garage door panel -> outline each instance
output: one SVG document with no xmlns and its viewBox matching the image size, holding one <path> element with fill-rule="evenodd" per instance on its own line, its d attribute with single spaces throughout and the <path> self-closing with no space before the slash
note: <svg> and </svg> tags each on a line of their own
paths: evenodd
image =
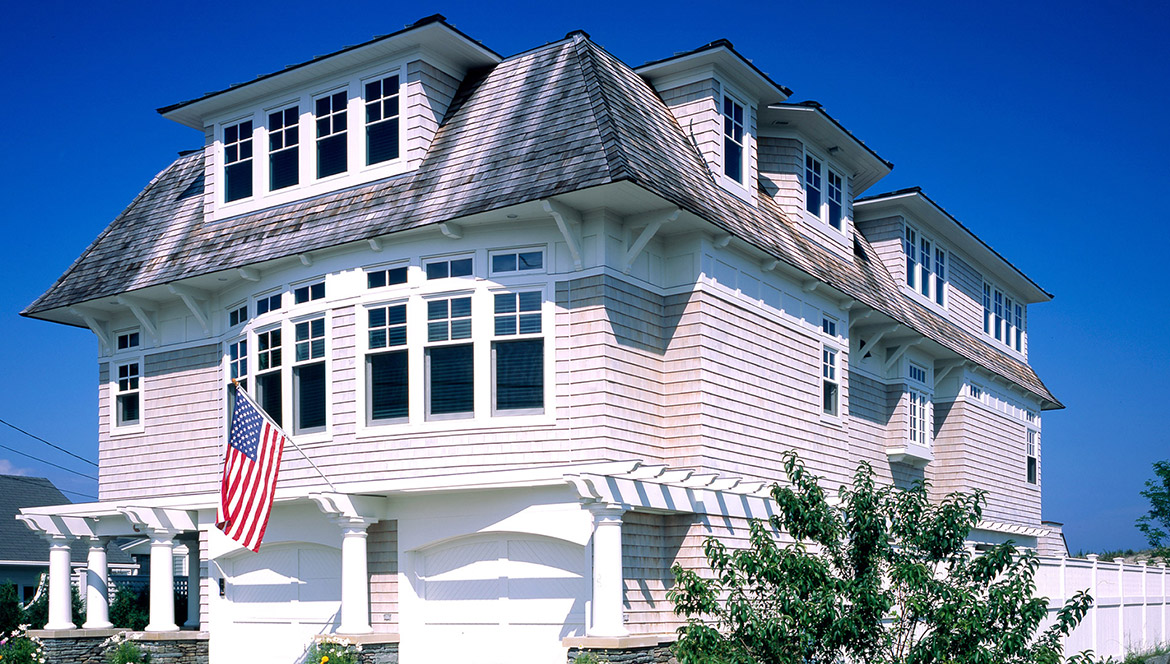
<svg viewBox="0 0 1170 664">
<path fill-rule="evenodd" d="M 425 563 L 425 573 L 428 578 L 435 578 L 452 572 L 476 563 L 497 561 L 500 557 L 501 543 L 496 541 L 459 544 L 438 550 L 426 556 Z M 466 573 L 460 578 L 475 578 L 475 574 L 467 575 Z"/>
</svg>

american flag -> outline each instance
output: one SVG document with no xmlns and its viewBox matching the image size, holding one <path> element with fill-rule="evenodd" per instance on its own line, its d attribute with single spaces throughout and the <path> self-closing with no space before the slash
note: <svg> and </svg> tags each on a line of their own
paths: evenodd
<svg viewBox="0 0 1170 664">
<path fill-rule="evenodd" d="M 218 511 L 216 526 L 227 535 L 255 553 L 259 550 L 270 514 L 279 470 L 285 437 L 278 427 L 237 387 L 233 392 L 234 406 L 221 489 L 221 501 Z"/>
</svg>

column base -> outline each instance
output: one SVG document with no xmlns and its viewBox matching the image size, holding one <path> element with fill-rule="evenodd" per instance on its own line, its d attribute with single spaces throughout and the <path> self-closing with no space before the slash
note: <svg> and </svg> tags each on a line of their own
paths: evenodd
<svg viewBox="0 0 1170 664">
<path fill-rule="evenodd" d="M 173 624 L 167 625 L 159 625 L 149 624 L 146 626 L 144 631 L 149 633 L 162 632 L 170 632 L 181 631 L 177 624 Z"/>
<path fill-rule="evenodd" d="M 44 626 L 43 630 L 76 630 L 77 628 L 75 624 L 71 622 L 62 622 L 58 623 L 50 622 Z"/>
<path fill-rule="evenodd" d="M 87 621 L 82 625 L 82 629 L 86 630 L 101 629 L 109 629 L 113 627 L 112 622 L 106 621 L 101 622 Z"/>
<path fill-rule="evenodd" d="M 365 625 L 355 627 L 351 627 L 344 625 L 340 625 L 337 630 L 337 635 L 359 635 L 372 634 L 374 631 L 371 626 Z"/>
</svg>

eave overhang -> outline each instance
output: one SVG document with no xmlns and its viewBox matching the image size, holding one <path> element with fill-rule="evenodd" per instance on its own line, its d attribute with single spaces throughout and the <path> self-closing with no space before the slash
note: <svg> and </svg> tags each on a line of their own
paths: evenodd
<svg viewBox="0 0 1170 664">
<path fill-rule="evenodd" d="M 969 229 L 930 198 L 917 187 L 854 200 L 854 217 L 859 220 L 879 218 L 891 214 L 903 214 L 909 216 L 913 221 L 945 238 L 947 242 L 970 257 L 1000 285 L 1013 291 L 1028 304 L 1050 301 L 1054 296 L 1045 290 Z"/>
<path fill-rule="evenodd" d="M 442 15 L 437 14 L 419 20 L 400 31 L 386 35 L 318 57 L 225 89 L 206 94 L 198 98 L 162 107 L 156 110 L 164 117 L 194 129 L 203 129 L 206 118 L 260 98 L 298 88 L 339 72 L 382 59 L 388 59 L 420 49 L 440 54 L 444 61 L 465 70 L 498 64 L 503 57 L 450 25 Z"/>
<path fill-rule="evenodd" d="M 691 71 L 711 67 L 728 78 L 728 82 L 757 99 L 761 107 L 786 101 L 792 93 L 790 89 L 775 82 L 735 50 L 730 41 L 720 39 L 691 51 L 660 60 L 646 63 L 633 71 L 651 83 Z"/>
<path fill-rule="evenodd" d="M 854 196 L 866 190 L 891 172 L 893 164 L 881 157 L 831 116 L 816 102 L 770 104 L 760 109 L 758 123 L 760 135 L 798 133 L 829 152 L 833 160 L 852 170 Z"/>
</svg>

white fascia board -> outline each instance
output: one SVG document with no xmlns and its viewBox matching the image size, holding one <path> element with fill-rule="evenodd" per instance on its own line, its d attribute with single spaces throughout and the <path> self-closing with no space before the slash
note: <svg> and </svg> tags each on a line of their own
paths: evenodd
<svg viewBox="0 0 1170 664">
<path fill-rule="evenodd" d="M 828 155 L 831 160 L 852 169 L 853 193 L 855 197 L 868 189 L 891 172 L 892 166 L 880 157 L 871 149 L 829 117 L 820 107 L 789 105 L 772 105 L 759 109 L 758 132 L 761 137 L 796 134 L 811 142 L 815 151 L 825 153 L 829 148 L 838 147 L 838 151 Z"/>
<path fill-rule="evenodd" d="M 908 218 L 911 223 L 962 252 L 977 264 L 974 266 L 996 283 L 1022 297 L 1026 304 L 1031 304 L 1050 301 L 1052 297 L 1022 272 L 956 220 L 919 192 L 908 191 L 863 201 L 855 201 L 853 205 L 855 220 L 873 219 L 892 214 L 899 214 Z"/>
<path fill-rule="evenodd" d="M 386 38 L 377 39 L 357 47 L 293 66 L 289 69 L 234 86 L 208 97 L 185 103 L 162 113 L 167 118 L 189 127 L 202 130 L 206 123 L 205 118 L 222 114 L 240 106 L 254 105 L 258 100 L 278 95 L 382 61 L 406 57 L 410 51 L 420 51 L 424 47 L 436 53 L 441 53 L 443 63 L 465 71 L 473 67 L 497 64 L 502 60 L 499 56 L 441 23 L 430 23 Z"/>
<path fill-rule="evenodd" d="M 726 78 L 729 83 L 755 98 L 762 105 L 786 101 L 788 96 L 774 83 L 741 59 L 726 46 L 705 50 L 635 68 L 634 72 L 650 81 L 656 87 L 663 82 L 692 71 L 712 67 L 716 76 Z"/>
</svg>

